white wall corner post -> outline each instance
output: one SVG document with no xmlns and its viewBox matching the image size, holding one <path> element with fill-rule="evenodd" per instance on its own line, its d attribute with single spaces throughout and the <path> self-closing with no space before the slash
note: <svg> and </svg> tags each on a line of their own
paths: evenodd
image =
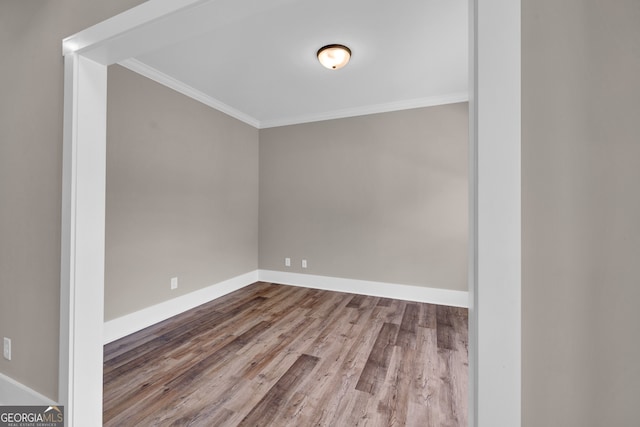
<svg viewBox="0 0 640 427">
<path fill-rule="evenodd" d="M 65 406 L 67 426 L 90 426 L 102 424 L 102 354 L 104 294 L 105 200 L 107 67 L 76 53 L 68 53 L 65 57 L 63 159 L 61 279 L 60 356 L 58 401 Z"/>
<path fill-rule="evenodd" d="M 470 337 L 470 383 L 471 388 L 470 425 L 481 427 L 512 427 L 521 425 L 521 95 L 521 13 L 519 0 L 470 0 L 472 78 L 470 95 L 471 139 L 470 162 L 471 190 L 471 218 L 470 253 L 474 255 L 470 261 Z"/>
</svg>

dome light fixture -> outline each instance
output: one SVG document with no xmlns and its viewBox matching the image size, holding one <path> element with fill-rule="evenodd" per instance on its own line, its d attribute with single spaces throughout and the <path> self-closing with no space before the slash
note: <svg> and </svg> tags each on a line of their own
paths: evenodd
<svg viewBox="0 0 640 427">
<path fill-rule="evenodd" d="M 317 55 L 319 62 L 325 67 L 329 69 L 336 70 L 342 68 L 349 62 L 351 55 L 351 51 L 348 47 L 338 44 L 331 44 L 323 47 L 318 50 Z"/>
</svg>

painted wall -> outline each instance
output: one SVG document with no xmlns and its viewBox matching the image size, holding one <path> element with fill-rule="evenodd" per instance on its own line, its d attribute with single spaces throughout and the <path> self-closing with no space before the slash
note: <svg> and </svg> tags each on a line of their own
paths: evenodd
<svg viewBox="0 0 640 427">
<path fill-rule="evenodd" d="M 59 316 L 62 143 L 63 85 L 63 59 L 61 53 L 61 39 L 138 4 L 142 0 L 48 0 L 24 1 L 2 0 L 0 4 L 0 51 L 3 56 L 0 66 L 0 335 L 13 338 L 13 361 L 0 358 L 0 372 L 53 399 L 57 397 Z"/>
<path fill-rule="evenodd" d="M 260 268 L 348 278 L 427 286 L 436 288 L 467 290 L 467 177 L 468 111 L 466 103 L 456 104 L 260 130 Z M 284 257 L 292 257 L 292 268 L 284 267 Z M 301 269 L 302 258 L 308 259 L 308 269 Z"/>
<path fill-rule="evenodd" d="M 110 320 L 175 297 L 257 269 L 258 259 L 258 130 L 120 66 L 110 66 L 108 77 L 106 236 L 105 275 L 105 320 Z M 170 290 L 170 277 L 179 278 L 178 290 Z"/>
<path fill-rule="evenodd" d="M 596 1 L 590 0 L 524 0 L 523 5 L 522 73 L 523 269 L 522 339 L 523 367 L 523 427 L 551 426 L 638 426 L 638 405 L 640 394 L 640 309 L 640 281 L 638 271 L 640 254 L 640 79 L 640 2 L 633 0 Z"/>
</svg>

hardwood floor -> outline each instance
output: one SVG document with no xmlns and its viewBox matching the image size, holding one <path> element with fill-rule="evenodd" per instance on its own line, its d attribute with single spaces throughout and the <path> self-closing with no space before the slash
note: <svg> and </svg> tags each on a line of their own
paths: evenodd
<svg viewBox="0 0 640 427">
<path fill-rule="evenodd" d="M 108 426 L 392 426 L 467 426 L 467 310 L 458 308 L 271 284 L 260 282 L 105 346 L 104 353 L 104 424 Z"/>
</svg>

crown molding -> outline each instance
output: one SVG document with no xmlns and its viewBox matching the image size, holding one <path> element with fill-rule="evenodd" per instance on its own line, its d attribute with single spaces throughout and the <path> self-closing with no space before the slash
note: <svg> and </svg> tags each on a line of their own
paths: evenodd
<svg viewBox="0 0 640 427">
<path fill-rule="evenodd" d="M 412 109 L 464 102 L 469 101 L 468 93 L 457 93 L 385 103 L 364 106 L 285 118 L 261 121 L 206 94 L 134 58 L 131 58 L 118 63 L 122 66 L 193 99 L 237 119 L 258 129 L 262 129 L 329 120 Z"/>
<path fill-rule="evenodd" d="M 280 119 L 270 120 L 265 120 L 260 122 L 260 128 L 269 128 L 321 121 L 338 119 L 397 111 L 427 107 L 463 102 L 467 102 L 469 98 L 467 93 L 457 93 L 431 97 L 414 99 L 356 107 L 325 112 Z"/>
<path fill-rule="evenodd" d="M 256 128 L 260 128 L 260 123 L 257 119 L 238 110 L 198 90 L 134 58 L 131 58 L 120 62 L 118 64 L 128 69 L 176 91 L 206 105 L 252 126 Z"/>
</svg>

